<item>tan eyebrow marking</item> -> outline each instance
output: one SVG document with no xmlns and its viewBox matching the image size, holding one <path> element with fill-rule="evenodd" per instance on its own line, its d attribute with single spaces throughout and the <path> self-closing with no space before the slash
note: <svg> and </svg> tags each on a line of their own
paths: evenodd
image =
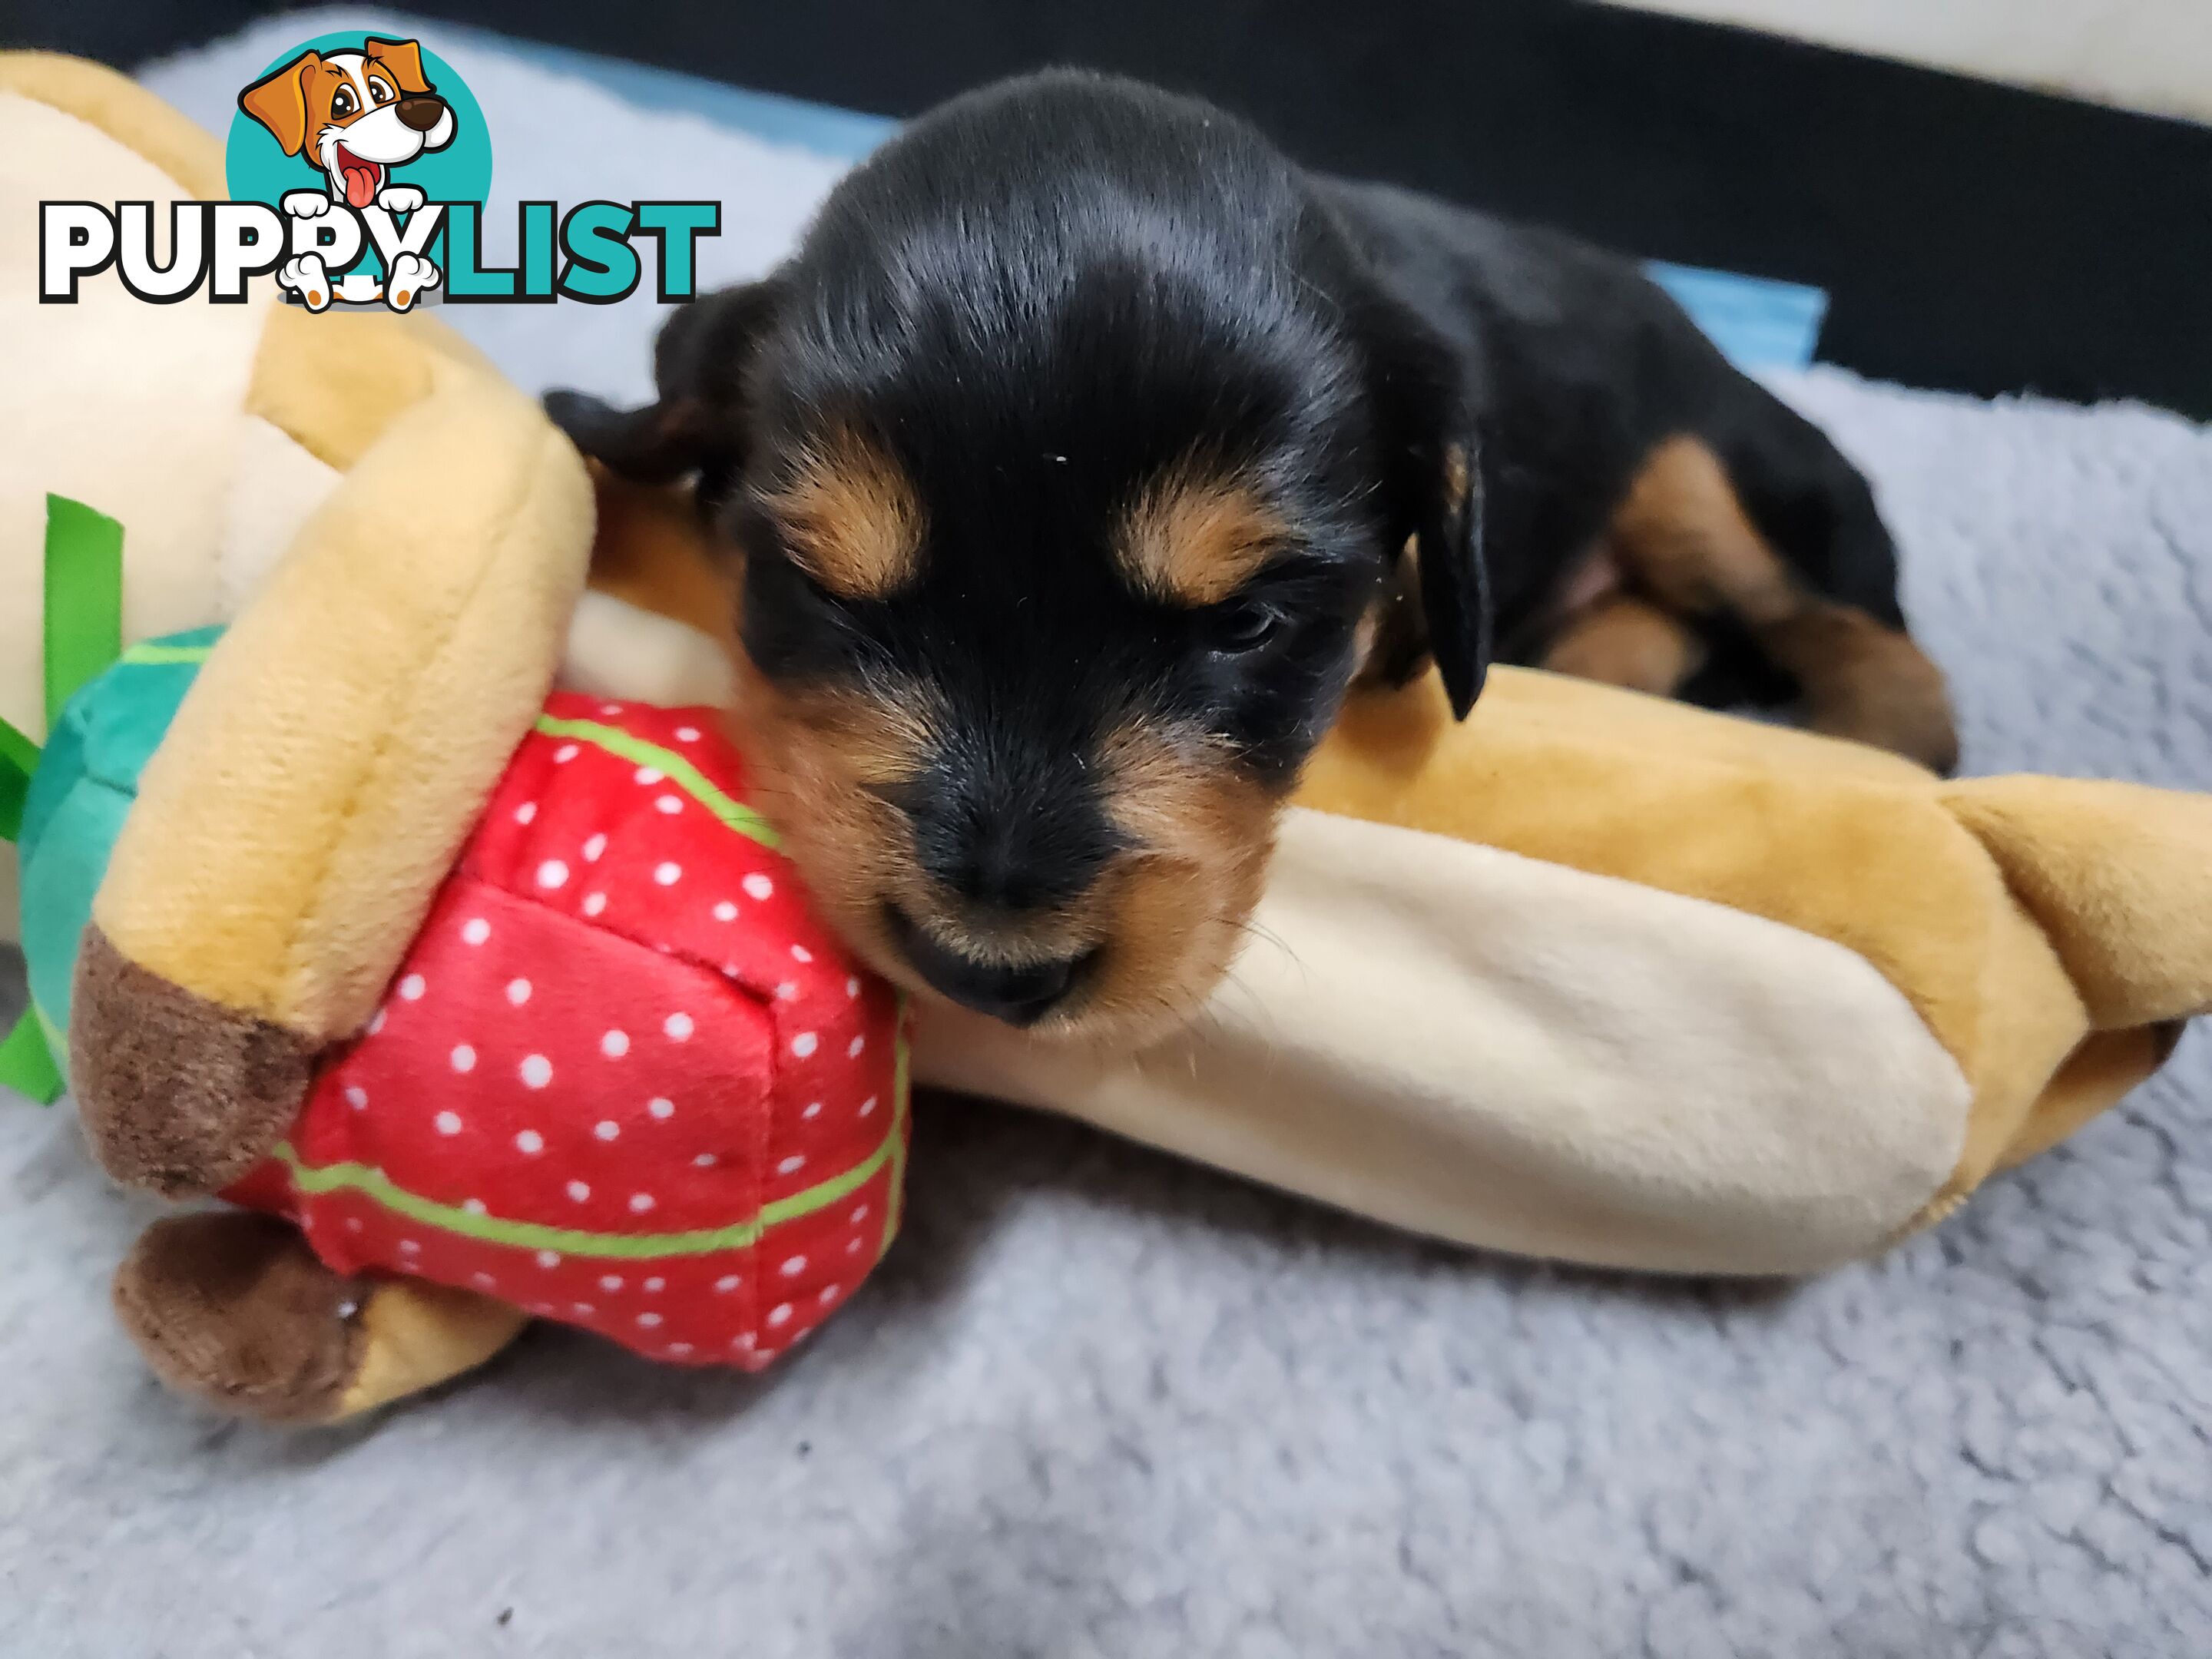
<svg viewBox="0 0 2212 1659">
<path fill-rule="evenodd" d="M 1141 592 L 1172 603 L 1196 606 L 1217 604 L 1228 598 L 1257 571 L 1288 534 L 1288 526 L 1279 514 L 1247 481 L 1177 469 L 1147 488 L 1125 515 L 1116 543 L 1116 554 L 1123 569 Z"/>
<path fill-rule="evenodd" d="M 898 463 L 872 441 L 848 428 L 841 428 L 810 443 L 782 479 L 760 491 L 760 502 L 782 527 L 793 556 L 817 581 L 842 596 L 858 599 L 883 598 L 912 579 L 919 569 L 925 517 L 910 481 Z"/>
</svg>

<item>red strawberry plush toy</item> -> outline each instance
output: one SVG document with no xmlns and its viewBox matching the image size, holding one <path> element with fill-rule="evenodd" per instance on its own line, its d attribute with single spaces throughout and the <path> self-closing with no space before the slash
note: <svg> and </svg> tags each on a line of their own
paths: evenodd
<svg viewBox="0 0 2212 1659">
<path fill-rule="evenodd" d="M 294 1220 L 322 1263 L 340 1274 L 404 1273 L 512 1301 L 536 1316 L 586 1327 L 658 1359 L 759 1368 L 811 1329 L 865 1278 L 892 1237 L 903 1157 L 905 1085 L 896 996 L 817 923 L 768 824 L 747 805 L 744 766 L 706 710 L 667 710 L 556 695 L 514 756 L 382 1003 L 359 1038 L 326 1060 L 287 1139 L 225 1195 Z"/>
<path fill-rule="evenodd" d="M 537 1318 L 584 1327 L 661 1363 L 762 1369 L 847 1302 L 893 1239 L 907 1154 L 908 1047 L 900 998 L 819 922 L 718 714 L 690 705 L 718 685 L 645 702 L 546 690 L 612 661 L 628 686 L 668 685 L 672 661 L 726 665 L 727 647 L 609 594 L 641 568 L 670 569 L 728 605 L 680 494 L 602 491 L 537 409 L 507 389 L 465 376 L 398 416 L 303 527 L 264 590 L 228 628 L 136 645 L 68 702 L 39 762 L 21 813 L 28 957 L 45 1029 L 66 1035 L 69 1079 L 92 1152 L 118 1181 L 175 1200 L 221 1196 L 231 1206 L 168 1213 L 140 1235 L 114 1279 L 120 1322 L 163 1380 L 224 1410 L 273 1423 L 331 1423 L 434 1386 L 484 1362 Z M 387 533 L 391 500 L 410 501 L 410 534 Z"/>
</svg>

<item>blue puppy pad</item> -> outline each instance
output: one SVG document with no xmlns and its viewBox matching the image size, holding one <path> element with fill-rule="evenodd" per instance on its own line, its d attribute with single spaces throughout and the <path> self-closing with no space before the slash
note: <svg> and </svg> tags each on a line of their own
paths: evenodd
<svg viewBox="0 0 2212 1659">
<path fill-rule="evenodd" d="M 1747 370 L 1803 368 L 1812 362 L 1829 297 L 1819 288 L 1654 261 L 1646 263 L 1646 270 L 1691 316 L 1737 366 Z"/>
</svg>

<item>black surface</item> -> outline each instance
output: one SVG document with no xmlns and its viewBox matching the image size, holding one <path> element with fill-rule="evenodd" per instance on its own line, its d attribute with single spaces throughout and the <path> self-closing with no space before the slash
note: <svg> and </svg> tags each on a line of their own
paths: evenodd
<svg viewBox="0 0 2212 1659">
<path fill-rule="evenodd" d="M 1115 68 L 1206 94 L 1255 118 L 1310 164 L 1410 183 L 1493 210 L 1560 224 L 1641 254 L 1814 283 L 1833 296 L 1822 356 L 1875 376 L 1986 393 L 2030 389 L 2075 398 L 2130 395 L 2212 416 L 2212 129 L 2144 118 L 1717 27 L 1564 0 L 1123 0 L 1110 7 L 1000 0 L 745 0 L 723 4 L 609 4 L 606 0 L 415 0 L 405 9 L 861 109 L 906 115 L 978 80 L 1048 62 Z M 231 29 L 276 6 L 149 0 L 30 0 L 10 33 L 126 64 Z"/>
</svg>

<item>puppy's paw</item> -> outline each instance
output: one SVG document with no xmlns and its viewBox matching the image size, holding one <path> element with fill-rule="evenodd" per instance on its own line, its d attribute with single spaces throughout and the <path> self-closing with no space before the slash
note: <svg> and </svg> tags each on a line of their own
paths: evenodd
<svg viewBox="0 0 2212 1659">
<path fill-rule="evenodd" d="M 385 283 L 385 299 L 393 311 L 403 312 L 411 308 L 423 293 L 441 283 L 441 273 L 428 259 L 411 252 L 402 252 L 393 261 Z"/>
<path fill-rule="evenodd" d="M 411 212 L 423 207 L 426 199 L 423 191 L 418 187 L 404 185 L 388 185 L 376 196 L 377 205 L 390 213 Z"/>
<path fill-rule="evenodd" d="M 332 205 L 329 198 L 322 192 L 313 191 L 295 191 L 287 192 L 281 198 L 280 205 L 285 213 L 297 219 L 308 220 L 322 217 L 330 212 Z"/>
<path fill-rule="evenodd" d="M 381 287 L 374 276 L 365 272 L 356 271 L 349 273 L 337 280 L 336 285 L 337 297 L 339 301 L 349 305 L 371 304 L 381 297 Z"/>
<path fill-rule="evenodd" d="M 311 312 L 320 313 L 331 304 L 334 291 L 323 258 L 310 252 L 289 260 L 278 269 L 277 279 L 282 288 L 297 295 Z"/>
</svg>

